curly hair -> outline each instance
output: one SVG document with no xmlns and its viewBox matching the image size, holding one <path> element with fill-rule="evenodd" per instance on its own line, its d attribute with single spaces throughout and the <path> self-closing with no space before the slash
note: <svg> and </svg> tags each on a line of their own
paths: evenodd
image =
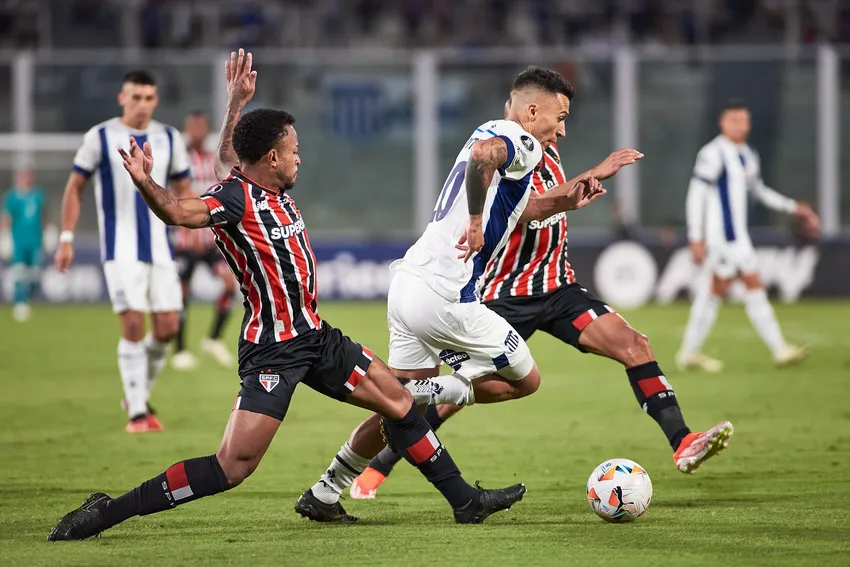
<svg viewBox="0 0 850 567">
<path fill-rule="evenodd" d="M 257 162 L 277 145 L 280 140 L 286 136 L 286 126 L 295 124 L 295 119 L 291 114 L 282 110 L 266 109 L 257 109 L 243 115 L 238 122 L 234 130 L 233 139 L 233 148 L 240 162 L 252 164 Z"/>
<path fill-rule="evenodd" d="M 575 91 L 571 84 L 562 76 L 558 73 L 554 71 L 534 66 L 529 66 L 516 77 L 511 90 L 518 90 L 531 87 L 545 91 L 552 94 L 564 94 L 570 101 L 574 97 Z"/>
</svg>

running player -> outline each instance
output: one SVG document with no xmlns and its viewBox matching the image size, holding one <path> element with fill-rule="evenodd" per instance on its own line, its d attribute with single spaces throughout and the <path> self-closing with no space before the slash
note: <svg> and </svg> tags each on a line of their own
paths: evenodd
<svg viewBox="0 0 850 567">
<path fill-rule="evenodd" d="M 117 148 L 130 148 L 130 138 L 142 144 L 151 143 L 158 164 L 152 174 L 159 184 L 170 187 L 178 195 L 190 194 L 190 171 L 185 145 L 176 129 L 153 120 L 153 113 L 159 101 L 155 78 L 148 71 L 131 71 L 124 76 L 118 100 L 123 110 L 122 116 L 98 124 L 87 132 L 75 157 L 62 202 L 62 230 L 55 258 L 56 268 L 63 273 L 72 264 L 74 232 L 79 216 L 82 193 L 90 177 L 94 175 L 103 267 L 110 299 L 121 324 L 121 336 L 118 346 L 118 365 L 125 393 L 124 404 L 130 418 L 125 431 L 135 433 L 162 430 L 162 425 L 147 402 L 156 379 L 165 364 L 168 344 L 177 333 L 182 302 L 177 267 L 173 257 L 166 225 L 150 211 L 125 172 Z M 151 331 L 145 335 L 145 313 L 150 313 Z"/>
<path fill-rule="evenodd" d="M 42 258 L 42 249 L 43 219 L 45 212 L 45 196 L 42 188 L 33 186 L 33 172 L 28 169 L 21 169 L 16 175 L 16 184 L 9 193 L 5 196 L 0 226 L 4 232 L 10 232 L 12 244 L 11 273 L 14 280 L 13 317 L 16 321 L 22 322 L 28 320 L 30 316 L 29 299 L 37 287 L 39 281 Z"/>
<path fill-rule="evenodd" d="M 677 361 L 681 368 L 699 368 L 711 372 L 719 372 L 723 367 L 721 362 L 702 353 L 702 346 L 713 325 L 722 299 L 732 282 L 739 278 L 746 288 L 745 302 L 747 314 L 753 326 L 769 349 L 777 366 L 798 363 L 807 356 L 806 350 L 785 341 L 759 275 L 756 256 L 749 234 L 747 223 L 749 192 L 770 209 L 795 215 L 815 234 L 819 229 L 819 219 L 810 206 L 783 196 L 767 186 L 762 179 L 758 154 L 746 142 L 752 126 L 749 108 L 741 102 L 731 102 L 723 109 L 719 117 L 720 134 L 700 150 L 689 187 L 687 201 L 688 235 L 693 259 L 698 264 L 705 263 L 712 276 L 710 288 L 700 292 L 694 301 Z"/>
<path fill-rule="evenodd" d="M 483 490 L 465 483 L 446 449 L 435 436 L 410 396 L 380 359 L 318 317 L 315 260 L 300 212 L 288 193 L 296 181 L 300 161 L 293 117 L 284 111 L 261 109 L 239 116 L 255 87 L 256 73 L 251 70 L 251 57 L 240 50 L 226 66 L 231 104 L 223 131 L 233 130 L 233 137 L 222 136 L 223 163 L 230 161 L 231 146 L 239 162 L 227 178 L 200 197 L 180 199 L 154 182 L 149 173 L 157 166 L 149 142 L 142 149 L 132 140 L 129 154 L 119 148 L 125 166 L 151 209 L 167 223 L 192 228 L 213 227 L 217 244 L 241 286 L 246 310 L 240 335 L 239 373 L 242 385 L 217 453 L 180 462 L 117 499 L 98 492 L 60 520 L 49 536 L 50 541 L 86 539 L 134 516 L 155 513 L 238 486 L 256 469 L 286 413 L 295 387 L 301 382 L 327 396 L 382 414 L 389 444 L 408 458 L 451 504 L 457 523 L 480 523 L 491 514 L 507 508 L 521 499 L 526 487 L 520 484 L 502 490 Z M 303 502 L 304 514 L 319 514 L 340 521 L 353 521 L 338 503 L 326 507 L 316 500 Z M 343 462 L 358 465 L 354 455 L 345 454 Z"/>
<path fill-rule="evenodd" d="M 201 349 L 220 365 L 226 368 L 232 367 L 234 360 L 232 354 L 220 338 L 225 324 L 229 317 L 236 288 L 236 282 L 216 248 L 213 232 L 205 229 L 195 230 L 180 227 L 175 231 L 176 249 L 175 255 L 179 266 L 183 295 L 183 309 L 181 313 L 179 330 L 175 340 L 175 351 L 171 359 L 171 366 L 177 370 L 190 370 L 197 367 L 198 359 L 186 349 L 185 340 L 186 321 L 192 276 L 199 264 L 206 264 L 210 271 L 217 276 L 221 283 L 221 292 L 216 302 L 217 309 L 209 336 L 202 340 Z M 205 145 L 209 132 L 209 122 L 206 114 L 198 110 L 187 115 L 184 124 L 184 131 L 192 173 L 194 193 L 200 195 L 218 180 L 215 174 L 215 152 L 206 149 Z"/>
<path fill-rule="evenodd" d="M 424 234 L 392 268 L 394 273 L 388 296 L 388 319 L 390 331 L 390 368 L 407 383 L 419 404 L 442 400 L 461 405 L 498 402 L 530 395 L 539 387 L 540 375 L 525 341 L 508 322 L 479 303 L 479 280 L 491 260 L 501 252 L 517 223 L 545 219 L 553 214 L 582 207 L 605 194 L 598 181 L 588 174 L 541 195 L 529 190 L 534 171 L 541 163 L 545 148 L 565 134 L 564 124 L 569 112 L 574 89 L 556 72 L 530 66 L 514 80 L 506 119 L 489 122 L 477 128 L 460 152 L 444 186 Z M 338 454 L 318 482 L 305 493 L 333 504 L 361 471 L 341 466 Z M 378 418 L 371 417 L 358 428 L 349 447 L 362 458 L 375 456 L 381 446 Z M 438 374 L 441 360 L 454 368 L 454 375 L 425 380 Z M 630 150 L 624 163 L 633 163 L 641 154 Z M 456 247 L 463 250 L 458 258 Z"/>
<path fill-rule="evenodd" d="M 567 256 L 567 220 L 564 212 L 540 221 L 533 221 L 515 228 L 505 249 L 489 262 L 484 279 L 482 298 L 485 305 L 505 318 L 526 341 L 538 330 L 548 333 L 582 352 L 598 354 L 615 360 L 623 364 L 638 402 L 644 410 L 659 423 L 673 450 L 676 467 L 685 472 L 692 472 L 726 442 L 733 430 L 731 424 L 724 422 L 704 433 L 690 433 L 684 424 L 673 393 L 663 376 L 647 339 L 578 283 Z M 384 448 L 350 487 L 350 495 L 356 499 L 374 498 L 377 490 L 399 460 L 392 450 Z M 544 152 L 544 162 L 531 179 L 534 190 L 541 195 L 564 183 L 566 178 L 556 144 L 551 144 Z M 613 177 L 629 160 L 629 150 L 620 150 L 584 174 L 603 180 Z M 426 418 L 435 430 L 445 421 L 460 410 L 462 405 L 428 405 Z"/>
</svg>

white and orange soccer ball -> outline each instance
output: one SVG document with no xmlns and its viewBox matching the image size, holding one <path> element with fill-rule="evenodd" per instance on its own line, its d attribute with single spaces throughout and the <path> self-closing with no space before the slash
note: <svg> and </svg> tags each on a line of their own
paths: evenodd
<svg viewBox="0 0 850 567">
<path fill-rule="evenodd" d="M 592 510 L 600 517 L 609 522 L 621 523 L 634 521 L 646 511 L 652 498 L 652 483 L 646 470 L 633 461 L 621 458 L 607 460 L 596 467 L 589 477 L 586 489 L 588 502 Z"/>
</svg>

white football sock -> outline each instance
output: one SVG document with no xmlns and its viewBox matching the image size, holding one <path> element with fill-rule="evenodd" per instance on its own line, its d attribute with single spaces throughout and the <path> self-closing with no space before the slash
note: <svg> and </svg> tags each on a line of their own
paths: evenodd
<svg viewBox="0 0 850 567">
<path fill-rule="evenodd" d="M 721 300 L 718 296 L 706 292 L 697 296 L 693 302 L 685 332 L 681 351 L 683 355 L 692 355 L 701 353 L 703 345 L 716 319 Z"/>
<path fill-rule="evenodd" d="M 746 312 L 751 322 L 761 338 L 771 351 L 775 355 L 786 346 L 786 344 L 775 316 L 775 312 L 770 304 L 765 290 L 761 289 L 747 291 L 745 296 Z"/>
<path fill-rule="evenodd" d="M 371 459 L 359 456 L 351 448 L 347 441 L 342 447 L 318 482 L 311 488 L 314 495 L 323 503 L 332 504 L 338 501 L 342 493 L 362 472 L 368 465 Z"/>
<path fill-rule="evenodd" d="M 121 338 L 118 347 L 118 357 L 119 369 L 127 402 L 127 410 L 130 418 L 147 413 L 147 355 L 144 342 L 134 342 Z"/>
<path fill-rule="evenodd" d="M 466 406 L 475 404 L 474 393 L 470 381 L 456 374 L 452 374 L 423 380 L 411 380 L 404 386 L 412 393 L 416 405 L 449 404 Z"/>
<path fill-rule="evenodd" d="M 159 341 L 153 337 L 152 333 L 148 333 L 144 340 L 147 357 L 147 381 L 146 386 L 148 399 L 149 397 L 157 378 L 163 369 L 166 362 L 168 343 Z"/>
</svg>

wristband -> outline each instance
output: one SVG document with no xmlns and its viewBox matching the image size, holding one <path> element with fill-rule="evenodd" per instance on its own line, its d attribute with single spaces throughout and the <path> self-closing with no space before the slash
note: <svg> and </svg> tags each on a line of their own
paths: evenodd
<svg viewBox="0 0 850 567">
<path fill-rule="evenodd" d="M 74 233 L 69 230 L 64 230 L 60 232 L 59 239 L 59 243 L 73 243 L 74 237 Z"/>
</svg>

